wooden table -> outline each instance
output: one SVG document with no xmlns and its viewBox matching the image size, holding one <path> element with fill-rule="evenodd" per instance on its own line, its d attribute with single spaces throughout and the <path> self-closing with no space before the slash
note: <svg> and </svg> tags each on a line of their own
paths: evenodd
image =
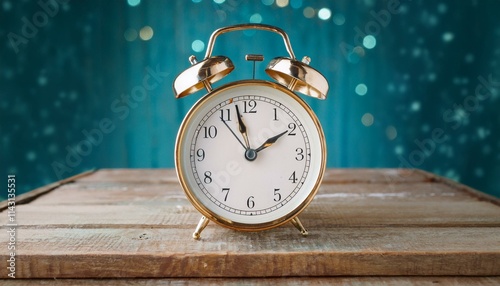
<svg viewBox="0 0 500 286">
<path fill-rule="evenodd" d="M 16 218 L 16 278 L 45 278 L 49 280 L 3 280 L 3 285 L 19 283 L 38 285 L 49 285 L 56 281 L 62 284 L 83 285 L 103 283 L 98 278 L 121 278 L 126 280 L 105 280 L 109 284 L 137 282 L 141 285 L 155 285 L 167 282 L 208 282 L 217 285 L 223 282 L 233 283 L 304 284 L 313 282 L 317 284 L 373 282 L 386 285 L 448 284 L 500 284 L 500 201 L 470 188 L 419 170 L 395 169 L 328 169 L 316 198 L 300 217 L 310 234 L 305 238 L 290 224 L 263 232 L 247 233 L 229 230 L 212 223 L 203 231 L 201 241 L 192 240 L 191 236 L 200 216 L 185 198 L 173 169 L 102 169 L 59 182 L 17 197 Z M 0 235 L 0 272 L 2 278 L 7 277 L 8 233 L 3 230 Z M 0 220 L 4 226 L 7 222 L 6 201 L 1 206 Z M 52 280 L 55 278 L 81 278 L 77 280 Z"/>
</svg>

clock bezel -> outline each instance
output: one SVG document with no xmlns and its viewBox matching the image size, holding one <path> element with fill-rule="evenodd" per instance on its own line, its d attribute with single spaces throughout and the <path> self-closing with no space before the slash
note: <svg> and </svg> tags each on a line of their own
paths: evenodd
<svg viewBox="0 0 500 286">
<path fill-rule="evenodd" d="M 175 163 L 177 175 L 182 188 L 191 204 L 204 216 L 210 220 L 220 225 L 231 229 L 243 231 L 259 231 L 274 228 L 289 222 L 300 214 L 311 202 L 314 198 L 319 188 L 323 178 L 326 167 L 326 159 L 327 155 L 326 142 L 323 130 L 317 116 L 306 102 L 296 94 L 280 84 L 258 79 L 251 80 L 243 80 L 232 82 L 217 88 L 208 93 L 198 100 L 188 112 L 182 122 L 177 135 L 175 146 Z M 185 142 L 186 131 L 194 116 L 204 104 L 207 101 L 216 96 L 220 93 L 233 88 L 247 85 L 250 86 L 260 85 L 264 85 L 278 90 L 293 98 L 306 112 L 312 121 L 318 134 L 321 150 L 319 173 L 313 186 L 306 198 L 294 209 L 277 219 L 263 223 L 244 223 L 236 222 L 215 213 L 197 199 L 190 189 L 184 174 L 184 170 L 190 169 L 183 166 L 190 163 L 181 161 L 181 152 L 182 148 L 189 148 L 186 146 L 181 146 L 181 142 Z"/>
</svg>

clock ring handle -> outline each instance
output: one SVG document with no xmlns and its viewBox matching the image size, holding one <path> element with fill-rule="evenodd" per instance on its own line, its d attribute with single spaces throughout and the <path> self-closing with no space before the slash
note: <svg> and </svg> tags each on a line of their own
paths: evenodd
<svg viewBox="0 0 500 286">
<path fill-rule="evenodd" d="M 295 55 L 294 55 L 290 41 L 285 31 L 277 27 L 269 25 L 263 24 L 237 24 L 239 25 L 234 25 L 221 28 L 214 31 L 210 37 L 207 47 L 207 50 L 205 56 L 205 60 L 211 57 L 216 38 L 220 35 L 229 32 L 254 29 L 259 30 L 263 30 L 273 32 L 278 34 L 282 36 L 285 46 L 291 58 L 291 59 L 295 60 Z"/>
</svg>

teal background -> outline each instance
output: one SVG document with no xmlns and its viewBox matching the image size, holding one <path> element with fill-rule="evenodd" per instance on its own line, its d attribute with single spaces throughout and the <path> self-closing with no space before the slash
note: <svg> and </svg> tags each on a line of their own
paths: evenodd
<svg viewBox="0 0 500 286">
<path fill-rule="evenodd" d="M 210 34 L 217 28 L 240 23 L 257 22 L 278 26 L 288 32 L 296 57 L 311 56 L 312 66 L 324 74 L 330 83 L 329 98 L 324 101 L 306 99 L 317 114 L 324 128 L 328 147 L 328 167 L 404 167 L 424 169 L 453 179 L 500 197 L 500 115 L 499 86 L 500 34 L 499 1 L 379 1 L 369 0 L 341 1 L 273 0 L 251 1 L 222 0 L 170 1 L 134 0 L 92 1 L 60 0 L 25 1 L 1 0 L 0 5 L 0 168 L 2 174 L 16 174 L 18 192 L 23 192 L 92 168 L 172 168 L 175 136 L 183 116 L 203 92 L 178 100 L 174 99 L 171 86 L 175 77 L 189 66 L 188 57 L 193 54 L 202 60 Z M 248 31 L 222 35 L 216 42 L 214 55 L 227 55 L 236 66 L 235 71 L 216 85 L 252 77 L 252 64 L 244 61 L 245 53 L 264 54 L 265 61 L 257 65 L 257 78 L 269 79 L 264 71 L 265 65 L 274 57 L 287 55 L 281 37 L 268 32 Z"/>
</svg>

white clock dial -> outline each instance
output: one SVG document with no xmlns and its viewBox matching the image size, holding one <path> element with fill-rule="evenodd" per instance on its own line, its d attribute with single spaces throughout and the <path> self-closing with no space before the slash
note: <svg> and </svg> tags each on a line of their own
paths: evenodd
<svg viewBox="0 0 500 286">
<path fill-rule="evenodd" d="M 324 136 L 315 116 L 301 99 L 281 86 L 268 82 L 255 80 L 241 82 L 222 87 L 199 101 L 187 115 L 180 132 L 177 144 L 178 152 L 176 161 L 183 186 L 194 205 L 206 216 L 228 226 L 251 229 L 277 225 L 292 218 L 308 204 L 316 192 L 324 170 L 326 152 L 324 144 Z"/>
</svg>

